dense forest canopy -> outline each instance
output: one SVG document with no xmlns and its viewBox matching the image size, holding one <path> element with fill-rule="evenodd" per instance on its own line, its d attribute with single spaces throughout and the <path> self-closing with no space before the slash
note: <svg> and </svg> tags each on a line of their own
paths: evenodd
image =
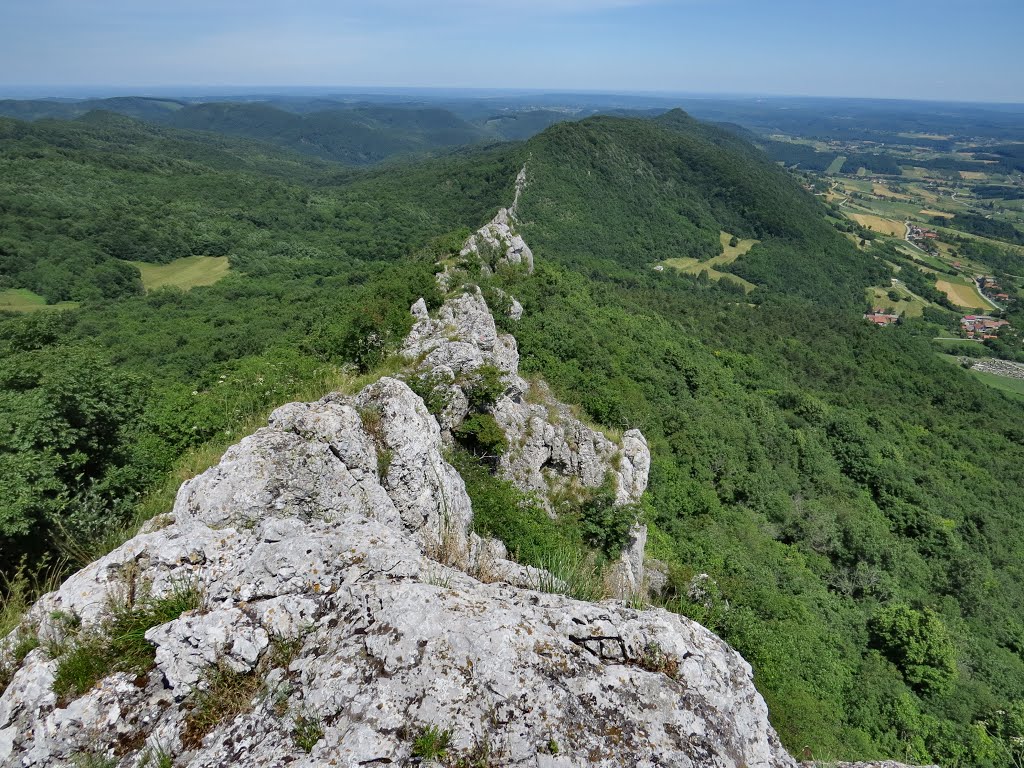
<svg viewBox="0 0 1024 768">
<path fill-rule="evenodd" d="M 546 377 L 560 395 L 610 427 L 641 427 L 655 456 L 645 511 L 651 530 L 650 552 L 670 569 L 665 605 L 702 621 L 744 652 L 788 749 L 821 757 L 889 757 L 954 765 L 1009 766 L 1024 714 L 1024 533 L 1024 407 L 938 359 L 910 322 L 880 331 L 859 319 L 865 288 L 889 279 L 891 268 L 837 232 L 821 203 L 734 131 L 701 123 L 676 110 L 654 120 L 601 117 L 555 125 L 525 143 L 457 152 L 426 162 L 359 172 L 318 163 L 262 144 L 143 125 L 102 115 L 71 122 L 0 122 L 0 264 L 8 285 L 83 302 L 77 310 L 0 317 L 0 394 L 8 419 L 0 435 L 0 535 L 6 561 L 53 552 L 66 538 L 89 539 L 117 520 L 129 520 L 148 493 L 190 450 L 232 442 L 249 417 L 345 370 L 374 371 L 410 326 L 408 307 L 420 295 L 437 305 L 433 265 L 511 198 L 514 176 L 525 163 L 529 179 L 521 204 L 522 232 L 536 253 L 538 270 L 529 277 L 513 270 L 478 279 L 487 292 L 499 286 L 524 302 L 526 316 L 514 326 L 525 371 Z M 131 261 L 163 261 L 191 253 L 229 258 L 230 275 L 210 287 L 142 293 Z M 722 232 L 759 242 L 724 269 L 757 285 L 749 295 L 732 283 L 652 268 L 666 259 L 715 257 Z M 517 499 L 479 467 L 466 467 L 475 500 L 494 522 Z"/>
</svg>

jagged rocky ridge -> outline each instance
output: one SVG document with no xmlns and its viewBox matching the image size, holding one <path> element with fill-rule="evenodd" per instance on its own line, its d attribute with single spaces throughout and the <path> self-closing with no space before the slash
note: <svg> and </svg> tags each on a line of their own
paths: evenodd
<svg viewBox="0 0 1024 768">
<path fill-rule="evenodd" d="M 518 208 L 521 196 L 527 184 L 526 167 L 517 174 L 513 204 L 508 208 L 501 208 L 492 220 L 468 238 L 460 252 L 460 256 L 478 259 L 480 268 L 483 274 L 488 275 L 499 265 L 522 266 L 531 274 L 534 268 L 534 255 L 524 240 L 516 231 L 518 223 Z M 441 284 L 445 289 L 450 288 L 447 271 L 442 273 Z"/>
<path fill-rule="evenodd" d="M 554 486 L 594 488 L 611 478 L 619 503 L 635 502 L 645 490 L 650 457 L 642 434 L 628 431 L 617 444 L 582 423 L 541 384 L 520 378 L 514 337 L 500 334 L 479 289 L 458 290 L 432 318 L 421 301 L 413 307 L 416 323 L 404 346 L 411 377 L 424 378 L 448 395 L 437 419 L 404 381 L 385 377 L 353 396 L 331 395 L 318 402 L 289 404 L 272 413 L 268 425 L 229 449 L 217 466 L 181 486 L 174 508 L 121 547 L 75 575 L 32 607 L 24 628 L 44 641 L 27 654 L 0 700 L 0 764 L 16 766 L 71 766 L 84 755 L 110 756 L 123 768 L 164 753 L 180 766 L 414 765 L 414 739 L 428 727 L 452 732 L 447 764 L 539 766 L 793 766 L 771 727 L 745 660 L 699 624 L 662 610 L 634 610 L 621 601 L 586 603 L 535 589 L 553 584 L 551 576 L 508 560 L 502 545 L 471 533 L 472 506 L 459 473 L 445 460 L 446 441 L 469 411 L 463 380 L 485 364 L 499 368 L 505 388 L 490 410 L 509 440 L 496 470 L 545 501 Z M 201 592 L 203 604 L 146 631 L 156 662 L 145 674 L 110 673 L 82 695 L 58 698 L 53 685 L 62 656 L 85 634 L 107 632 L 111 613 L 126 602 L 173 593 L 184 585 Z M 219 672 L 253 684 L 237 715 L 196 726 L 199 703 Z M 614 590 L 624 596 L 643 589 L 643 527 L 639 526 L 616 571 Z M 312 723 L 315 739 L 300 739 L 299 726 Z"/>
</svg>

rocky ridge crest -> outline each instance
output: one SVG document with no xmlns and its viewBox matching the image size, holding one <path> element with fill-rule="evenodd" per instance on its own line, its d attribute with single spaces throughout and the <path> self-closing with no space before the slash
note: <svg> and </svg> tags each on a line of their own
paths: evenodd
<svg viewBox="0 0 1024 768">
<path fill-rule="evenodd" d="M 515 266 L 522 265 L 532 274 L 534 267 L 534 257 L 532 251 L 521 236 L 517 233 L 519 201 L 527 183 L 526 167 L 517 174 L 513 204 L 508 208 L 501 208 L 492 220 L 468 238 L 459 255 L 481 257 L 483 273 L 487 274 L 500 263 Z"/>
<path fill-rule="evenodd" d="M 182 485 L 172 511 L 38 601 L 21 628 L 43 641 L 26 655 L 0 699 L 0 765 L 69 767 L 90 754 L 127 768 L 166 756 L 179 766 L 414 765 L 426 756 L 422 740 L 431 735 L 451 741 L 441 763 L 451 766 L 794 766 L 768 723 L 766 705 L 753 686 L 750 667 L 732 648 L 698 624 L 660 609 L 636 610 L 617 600 L 589 603 L 539 590 L 559 587 L 548 574 L 511 562 L 500 543 L 472 534 L 472 505 L 461 477 L 446 459 L 446 444 L 469 413 L 468 381 L 486 365 L 498 369 L 503 390 L 487 409 L 504 433 L 509 449 L 498 458 L 495 470 L 546 502 L 553 487 L 595 488 L 611 480 L 617 503 L 633 503 L 645 492 L 650 455 L 642 434 L 632 429 L 615 442 L 575 417 L 543 384 L 520 378 L 515 338 L 499 332 L 480 291 L 472 287 L 452 295 L 432 318 L 422 301 L 413 306 L 415 324 L 403 348 L 412 378 L 427 379 L 444 404 L 436 418 L 406 381 L 385 377 L 352 396 L 333 394 L 315 403 L 292 403 L 275 410 L 266 426 L 228 450 L 218 465 Z M 75 650 L 112 637 L 117 617 L 184 590 L 200 596 L 196 604 L 144 632 L 156 653 L 145 671 L 104 671 L 82 692 L 55 692 Z M 618 570 L 617 592 L 627 596 L 643 588 L 643 527 L 638 525 Z M 525 170 L 517 180 L 517 200 L 526 182 Z M 3 641 L 9 654 L 18 632 Z"/>
</svg>

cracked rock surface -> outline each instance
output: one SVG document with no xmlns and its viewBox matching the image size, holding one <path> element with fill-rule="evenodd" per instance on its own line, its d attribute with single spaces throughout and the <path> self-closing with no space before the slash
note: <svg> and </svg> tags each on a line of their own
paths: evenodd
<svg viewBox="0 0 1024 768">
<path fill-rule="evenodd" d="M 102 621 L 111 596 L 131 576 L 161 596 L 186 579 L 202 587 L 205 605 L 146 633 L 156 650 L 155 666 L 143 677 L 111 674 L 81 696 L 60 704 L 52 690 L 57 664 L 41 646 L 28 655 L 0 700 L 0 764 L 7 766 L 70 766 L 84 753 L 112 756 L 122 768 L 138 765 L 146 749 L 159 746 L 183 766 L 412 765 L 412 738 L 428 725 L 452 731 L 452 755 L 467 756 L 489 748 L 493 766 L 793 766 L 768 723 L 766 707 L 752 685 L 750 668 L 734 650 L 698 624 L 660 610 L 637 612 L 614 602 L 592 604 L 473 577 L 472 552 L 487 549 L 468 530 L 472 510 L 460 477 L 444 459 L 440 428 L 416 395 L 397 379 L 383 379 L 351 399 L 338 396 L 278 408 L 265 427 L 230 449 L 218 465 L 182 486 L 172 514 L 80 572 L 36 604 L 29 617 L 42 637 L 60 632 L 56 615 L 75 615 L 86 629 Z M 218 664 L 255 683 L 243 712 L 216 725 L 194 745 L 183 739 L 188 712 Z M 294 737 L 296 717 L 314 718 L 323 733 L 307 754 Z M 274 666 L 270 648 L 283 639 L 295 640 L 295 649 L 286 666 Z M 439 562 L 439 546 L 465 553 L 466 571 Z M 393 457 L 381 475 L 377 453 L 387 449 Z M 490 556 L 501 566 L 501 549 Z"/>
<path fill-rule="evenodd" d="M 462 387 L 471 373 L 484 365 L 493 365 L 501 371 L 506 388 L 490 411 L 505 432 L 510 448 L 499 460 L 499 471 L 523 490 L 536 492 L 544 502 L 554 486 L 575 485 L 596 490 L 611 475 L 618 503 L 636 503 L 647 488 L 651 456 L 644 436 L 636 428 L 626 431 L 618 445 L 574 416 L 570 408 L 556 399 L 543 382 L 528 382 L 518 374 L 518 348 L 513 336 L 499 333 L 492 315 L 479 289 L 470 290 L 447 300 L 432 320 L 422 299 L 411 310 L 416 321 L 402 349 L 406 359 L 418 360 L 417 371 L 445 391 L 448 403 L 440 415 L 441 425 L 450 432 L 468 415 L 468 401 Z"/>
<path fill-rule="evenodd" d="M 521 195 L 527 184 L 526 168 L 524 167 L 517 176 L 514 203 L 508 208 L 501 208 L 493 219 L 468 238 L 461 251 L 460 256 L 479 255 L 485 248 L 498 254 L 497 263 L 524 267 L 531 274 L 534 268 L 534 257 L 532 251 L 520 235 L 515 230 L 518 219 L 518 205 Z M 485 263 L 484 268 L 491 269 Z"/>
</svg>

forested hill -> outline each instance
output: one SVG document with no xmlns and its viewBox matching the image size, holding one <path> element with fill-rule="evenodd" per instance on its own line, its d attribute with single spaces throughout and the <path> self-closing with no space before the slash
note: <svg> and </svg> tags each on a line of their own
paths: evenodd
<svg viewBox="0 0 1024 768">
<path fill-rule="evenodd" d="M 524 368 L 541 374 L 601 423 L 643 429 L 655 456 L 649 493 L 653 551 L 670 565 L 669 604 L 716 629 L 751 661 L 775 723 L 789 749 L 828 758 L 885 757 L 947 765 L 1009 766 L 1024 725 L 1024 572 L 1024 497 L 1024 406 L 987 388 L 938 359 L 913 322 L 881 331 L 866 325 L 857 312 L 865 286 L 888 278 L 888 270 L 834 231 L 817 202 L 739 138 L 675 112 L 656 122 L 601 117 L 553 127 L 527 143 L 529 181 L 519 209 L 539 268 L 534 276 L 499 275 L 497 285 L 521 299 L 527 311 L 515 328 Z M 761 287 L 745 296 L 734 285 L 652 266 L 665 258 L 718 254 L 719 230 L 762 241 L 731 267 Z"/>
<path fill-rule="evenodd" d="M 379 177 L 372 173 L 359 174 L 257 141 L 152 126 L 109 113 L 93 112 L 73 121 L 43 120 L 31 123 L 0 118 L 0 288 L 25 288 L 42 295 L 48 302 L 116 299 L 142 293 L 138 270 L 127 261 L 166 263 L 187 256 L 227 256 L 247 266 L 292 247 L 323 247 L 321 258 L 393 258 L 405 253 L 407 232 L 421 227 L 414 200 L 409 211 L 397 212 L 384 201 L 369 200 L 356 210 L 332 196 L 337 188 L 362 189 Z M 475 212 L 457 219 L 461 226 L 486 216 L 490 199 L 477 200 L 467 191 L 475 185 L 473 171 L 464 180 L 430 194 L 424 205 L 444 200 Z M 391 171 L 388 184 L 419 171 L 405 167 Z M 493 177 L 493 183 L 508 186 L 510 179 Z M 419 194 L 411 186 L 401 196 Z M 452 158 L 433 167 L 444 168 Z"/>
<path fill-rule="evenodd" d="M 189 106 L 167 115 L 163 122 L 174 127 L 207 131 L 262 140 L 302 153 L 353 165 L 374 164 L 395 155 L 421 153 L 481 142 L 488 136 L 480 129 L 443 109 L 374 106 L 323 111 L 300 115 L 259 104 L 214 103 Z"/>
<path fill-rule="evenodd" d="M 136 518 L 166 511 L 179 482 L 206 467 L 277 404 L 396 370 L 391 354 L 412 323 L 408 307 L 421 296 L 437 307 L 434 260 L 456 260 L 465 237 L 511 200 L 516 175 L 525 163 L 528 180 L 518 208 L 538 269 L 529 277 L 513 269 L 472 276 L 493 303 L 513 293 L 527 310 L 515 327 L 525 374 L 542 374 L 561 397 L 609 428 L 641 427 L 654 459 L 643 514 L 652 529 L 648 551 L 668 569 L 664 606 L 694 617 L 733 643 L 752 664 L 775 725 L 791 752 L 822 758 L 899 758 L 912 762 L 1010 768 L 1024 736 L 1024 497 L 1024 407 L 937 358 L 910 321 L 878 330 L 856 316 L 864 287 L 887 277 L 884 267 L 835 232 L 816 200 L 737 136 L 674 112 L 658 120 L 601 117 L 555 125 L 529 141 L 364 171 L 327 166 L 265 144 L 152 127 L 104 114 L 73 122 L 0 122 L 0 243 L 4 280 L 61 297 L 61 275 L 76 275 L 79 309 L 0 317 L 0 542 L 6 564 L 47 554 L 86 561 L 109 546 L 107 537 Z M 475 506 L 515 553 L 572 530 L 575 542 L 604 542 L 612 533 L 573 510 L 558 519 L 532 518 L 483 466 L 466 470 Z M 133 261 L 212 252 L 214 246 L 230 260 L 231 272 L 214 286 L 139 291 Z M 757 287 L 654 267 L 666 259 L 703 261 L 722 253 L 722 232 L 755 245 L 731 263 L 716 262 Z M 576 552 L 577 562 L 602 562 L 596 549 Z M 109 272 L 127 275 L 127 284 L 97 280 Z"/>
<path fill-rule="evenodd" d="M 749 143 L 722 129 L 696 121 L 678 109 L 654 120 L 599 117 L 554 126 L 527 143 L 531 159 L 531 194 L 524 199 L 524 216 L 531 241 L 551 252 L 553 258 L 580 267 L 605 271 L 648 269 L 664 259 L 681 258 L 708 259 L 721 254 L 720 231 L 762 241 L 734 264 L 721 267 L 775 292 L 804 296 L 837 305 L 860 307 L 864 287 L 876 283 L 884 271 L 877 261 L 862 253 L 825 221 L 825 208 Z M 559 222 L 557 227 L 533 226 L 538 221 Z"/>
<path fill-rule="evenodd" d="M 355 166 L 373 165 L 395 156 L 422 155 L 451 148 L 499 140 L 507 133 L 513 137 L 527 130 L 530 135 L 548 125 L 552 119 L 525 114 L 519 122 L 509 117 L 479 125 L 470 122 L 445 109 L 419 105 L 344 105 L 336 102 L 332 107 L 297 113 L 259 102 L 221 102 L 197 103 L 136 97 L 70 101 L 0 101 L 0 115 L 23 120 L 54 119 L 78 119 L 92 112 L 109 112 L 144 121 L 148 124 L 259 140 L 302 154 Z"/>
</svg>

